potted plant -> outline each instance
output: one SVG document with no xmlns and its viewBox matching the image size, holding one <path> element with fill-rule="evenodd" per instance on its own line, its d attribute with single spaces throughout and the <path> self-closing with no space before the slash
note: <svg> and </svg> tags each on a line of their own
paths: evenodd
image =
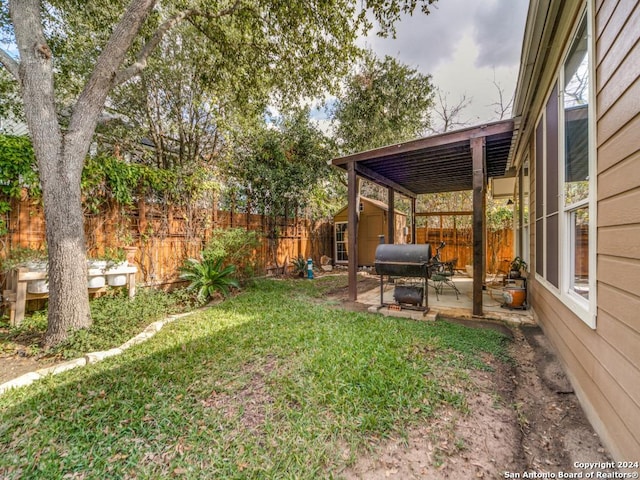
<svg viewBox="0 0 640 480">
<path fill-rule="evenodd" d="M 104 257 L 107 263 L 104 273 L 106 278 L 106 281 L 109 286 L 124 286 L 127 282 L 127 276 L 129 263 L 127 260 L 127 255 L 124 249 L 120 248 L 107 248 Z"/>
<path fill-rule="evenodd" d="M 87 259 L 87 288 L 100 288 L 105 286 L 106 282 L 105 271 L 107 267 L 107 261 L 99 258 L 93 259 Z"/>
<path fill-rule="evenodd" d="M 522 273 L 526 272 L 527 268 L 527 264 L 520 256 L 516 256 L 511 262 L 510 267 L 509 278 L 521 278 Z"/>
<path fill-rule="evenodd" d="M 6 258 L 0 261 L 0 274 L 6 275 L 13 269 L 22 267 L 26 268 L 31 272 L 48 273 L 48 255 L 46 249 L 36 249 L 19 247 L 11 250 Z M 31 280 L 27 282 L 27 291 L 30 293 L 48 293 L 48 280 L 44 278 L 37 280 Z"/>
</svg>

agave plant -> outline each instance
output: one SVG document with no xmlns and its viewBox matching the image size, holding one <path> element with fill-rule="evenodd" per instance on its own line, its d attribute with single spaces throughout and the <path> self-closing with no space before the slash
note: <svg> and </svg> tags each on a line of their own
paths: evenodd
<svg viewBox="0 0 640 480">
<path fill-rule="evenodd" d="M 307 261 L 302 257 L 298 257 L 292 261 L 294 274 L 295 273 L 302 277 L 305 273 L 307 269 Z"/>
<path fill-rule="evenodd" d="M 225 297 L 229 295 L 231 287 L 238 288 L 240 284 L 231 276 L 235 271 L 235 266 L 231 265 L 223 267 L 223 258 L 211 259 L 206 259 L 202 258 L 199 260 L 191 258 L 186 261 L 184 266 L 180 269 L 181 273 L 180 278 L 187 281 L 191 282 L 187 289 L 189 291 L 197 291 L 198 300 L 204 301 L 210 298 L 217 292 L 222 293 Z"/>
</svg>

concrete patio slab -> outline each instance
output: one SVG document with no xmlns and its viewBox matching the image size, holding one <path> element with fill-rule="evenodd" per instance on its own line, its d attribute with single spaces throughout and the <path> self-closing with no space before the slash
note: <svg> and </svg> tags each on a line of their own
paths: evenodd
<svg viewBox="0 0 640 480">
<path fill-rule="evenodd" d="M 428 301 L 429 309 L 427 313 L 406 308 L 398 310 L 396 306 L 380 306 L 380 287 L 358 295 L 358 302 L 369 305 L 369 311 L 389 316 L 408 318 L 416 320 L 434 320 L 438 318 L 476 319 L 498 321 L 514 325 L 536 325 L 533 312 L 530 308 L 525 310 L 504 308 L 501 285 L 490 285 L 483 292 L 483 311 L 484 315 L 480 317 L 472 315 L 472 279 L 465 276 L 455 276 L 453 281 L 460 293 L 457 297 L 453 288 L 445 285 L 442 292 L 437 295 L 430 281 L 428 289 Z M 383 288 L 383 304 L 394 305 L 393 292 L 395 285 L 385 282 Z M 415 279 L 411 279 L 408 283 L 415 283 Z"/>
</svg>

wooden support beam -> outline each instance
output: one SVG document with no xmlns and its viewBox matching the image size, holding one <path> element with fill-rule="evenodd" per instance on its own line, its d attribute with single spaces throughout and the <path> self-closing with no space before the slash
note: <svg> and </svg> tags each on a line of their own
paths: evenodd
<svg viewBox="0 0 640 480">
<path fill-rule="evenodd" d="M 483 298 L 485 243 L 485 143 L 485 137 L 479 137 L 471 139 L 473 178 L 473 272 L 473 292 L 472 299 L 473 303 L 472 312 L 473 316 L 483 316 Z"/>
<path fill-rule="evenodd" d="M 417 216 L 463 216 L 467 215 L 469 216 L 473 215 L 473 211 L 444 211 L 442 212 L 418 212 L 414 214 Z"/>
<path fill-rule="evenodd" d="M 349 301 L 357 301 L 357 282 L 358 254 L 357 249 L 358 213 L 359 209 L 358 200 L 358 184 L 355 166 L 355 162 L 350 162 L 347 167 L 348 191 L 348 216 L 347 229 L 348 243 L 347 247 L 348 259 L 348 273 L 349 295 Z"/>
<path fill-rule="evenodd" d="M 388 188 L 392 188 L 404 195 L 410 198 L 416 198 L 417 194 L 397 183 L 385 177 L 363 165 L 355 164 L 355 167 L 357 174 L 365 178 L 381 185 Z M 356 162 L 352 162 L 348 165 L 350 165 Z"/>
<path fill-rule="evenodd" d="M 387 244 L 395 244 L 395 193 L 392 188 L 388 187 L 388 204 L 387 227 Z"/>
<path fill-rule="evenodd" d="M 416 201 L 415 197 L 410 199 L 411 207 L 411 238 L 412 244 L 416 244 L 416 237 L 417 233 L 416 228 Z"/>
</svg>

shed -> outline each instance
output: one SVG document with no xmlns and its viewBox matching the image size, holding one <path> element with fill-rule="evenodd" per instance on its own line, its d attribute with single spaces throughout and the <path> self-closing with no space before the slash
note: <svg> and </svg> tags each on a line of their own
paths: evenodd
<svg viewBox="0 0 640 480">
<path fill-rule="evenodd" d="M 375 261 L 375 251 L 378 244 L 380 235 L 384 235 L 387 242 L 388 222 L 388 205 L 380 201 L 360 196 L 358 231 L 358 266 L 373 266 Z M 344 265 L 348 264 L 348 239 L 347 235 L 348 215 L 348 205 L 334 215 L 334 253 L 335 263 Z M 394 213 L 395 225 L 395 243 L 406 243 L 407 233 L 407 215 L 395 209 Z"/>
</svg>

